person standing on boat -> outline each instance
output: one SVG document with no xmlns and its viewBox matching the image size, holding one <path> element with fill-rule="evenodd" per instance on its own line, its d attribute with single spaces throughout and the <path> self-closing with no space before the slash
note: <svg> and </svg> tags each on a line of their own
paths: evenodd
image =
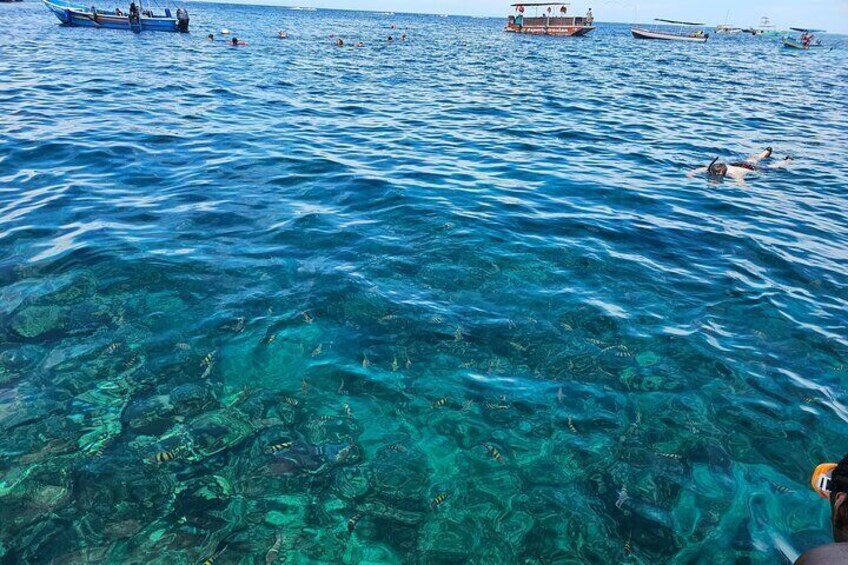
<svg viewBox="0 0 848 565">
<path fill-rule="evenodd" d="M 593 13 L 592 9 L 590 8 L 587 13 L 586 18 L 586 20 L 588 25 L 592 25 L 594 20 Z"/>
<path fill-rule="evenodd" d="M 139 8 L 134 1 L 132 1 L 129 8 L 129 19 L 131 22 L 138 21 L 140 17 Z"/>
<path fill-rule="evenodd" d="M 515 24 L 518 29 L 519 32 L 523 31 L 524 14 L 520 12 L 519 12 L 517 16 L 515 16 Z"/>
</svg>

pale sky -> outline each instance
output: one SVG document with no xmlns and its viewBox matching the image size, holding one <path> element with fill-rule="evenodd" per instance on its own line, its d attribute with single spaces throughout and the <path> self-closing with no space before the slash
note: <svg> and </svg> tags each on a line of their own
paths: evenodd
<svg viewBox="0 0 848 565">
<path fill-rule="evenodd" d="M 650 0 L 646 1 L 626 0 L 577 0 L 572 3 L 572 9 L 578 13 L 583 13 L 592 6 L 597 21 L 633 23 L 638 12 L 638 22 L 647 22 L 656 17 L 703 22 L 711 26 L 726 22 L 739 27 L 758 26 L 762 16 L 767 15 L 781 31 L 793 27 L 821 28 L 834 33 L 848 33 L 848 0 L 777 0 L 744 2 L 725 0 Z M 497 16 L 506 16 L 511 10 L 508 6 L 518 0 L 291 0 L 228 0 L 232 2 L 278 5 L 298 5 L 314 7 L 380 11 Z"/>
</svg>

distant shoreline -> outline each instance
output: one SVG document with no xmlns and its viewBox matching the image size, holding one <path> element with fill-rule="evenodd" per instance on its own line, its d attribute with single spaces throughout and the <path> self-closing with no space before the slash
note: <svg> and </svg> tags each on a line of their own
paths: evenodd
<svg viewBox="0 0 848 565">
<path fill-rule="evenodd" d="M 297 11 L 298 8 L 306 8 L 317 11 L 331 11 L 374 14 L 379 15 L 385 14 L 387 10 L 374 10 L 326 7 L 306 6 L 273 3 L 260 1 L 240 2 L 213 0 L 183 0 L 187 3 L 204 3 L 237 6 L 257 6 L 278 8 Z M 472 14 L 447 14 L 445 15 L 452 17 L 499 20 L 506 19 L 509 6 L 505 6 L 504 16 Z M 628 21 L 624 22 L 611 22 L 596 20 L 599 25 L 636 25 L 650 23 L 651 17 L 641 22 Z M 429 16 L 440 17 L 444 14 L 428 12 L 393 12 L 398 16 Z M 828 35 L 848 35 L 848 30 L 828 32 Z M 704 25 L 703 28 L 714 28 L 722 23 Z"/>
</svg>

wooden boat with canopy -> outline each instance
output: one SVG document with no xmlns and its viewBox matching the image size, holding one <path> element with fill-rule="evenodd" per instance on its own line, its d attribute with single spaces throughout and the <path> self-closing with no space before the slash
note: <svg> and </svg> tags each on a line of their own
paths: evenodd
<svg viewBox="0 0 848 565">
<path fill-rule="evenodd" d="M 568 16 L 569 3 L 524 3 L 512 5 L 516 13 L 509 16 L 505 28 L 505 32 L 536 35 L 571 36 L 584 36 L 595 30 L 594 18 L 590 10 L 586 16 Z M 533 10 L 534 16 L 525 16 L 525 12 L 528 8 Z"/>
<path fill-rule="evenodd" d="M 78 4 L 73 0 L 43 0 L 48 9 L 65 25 L 73 27 L 89 27 L 111 29 L 128 30 L 137 33 L 144 31 L 188 32 L 189 22 L 189 16 L 187 10 L 179 7 L 173 15 L 170 8 L 164 8 L 161 13 L 157 14 L 149 7 L 142 4 L 142 0 L 132 0 L 126 14 L 119 9 L 108 11 L 102 11 L 93 6 L 88 7 Z"/>
<path fill-rule="evenodd" d="M 702 27 L 706 24 L 662 19 L 655 19 L 656 25 L 651 29 L 636 27 L 631 28 L 631 32 L 634 38 L 639 39 L 707 43 L 710 35 L 699 29 L 688 33 L 685 28 L 698 27 Z M 659 24 L 663 24 L 676 26 L 677 30 L 671 31 L 661 29 Z"/>
</svg>

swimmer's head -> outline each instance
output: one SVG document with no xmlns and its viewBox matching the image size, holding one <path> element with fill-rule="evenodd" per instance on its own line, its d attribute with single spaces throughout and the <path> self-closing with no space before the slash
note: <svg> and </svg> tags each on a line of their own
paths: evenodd
<svg viewBox="0 0 848 565">
<path fill-rule="evenodd" d="M 812 483 L 814 488 L 819 495 L 828 499 L 831 506 L 831 519 L 834 541 L 838 543 L 848 542 L 848 456 L 846 456 L 837 464 L 827 464 L 819 465 L 813 475 Z"/>
<path fill-rule="evenodd" d="M 724 178 L 727 175 L 728 169 L 727 165 L 718 162 L 719 157 L 716 157 L 708 167 L 708 174 L 711 176 Z"/>
<path fill-rule="evenodd" d="M 773 152 L 773 148 L 771 147 L 767 147 L 765 151 L 766 155 L 766 158 L 772 157 L 771 156 Z"/>
</svg>

